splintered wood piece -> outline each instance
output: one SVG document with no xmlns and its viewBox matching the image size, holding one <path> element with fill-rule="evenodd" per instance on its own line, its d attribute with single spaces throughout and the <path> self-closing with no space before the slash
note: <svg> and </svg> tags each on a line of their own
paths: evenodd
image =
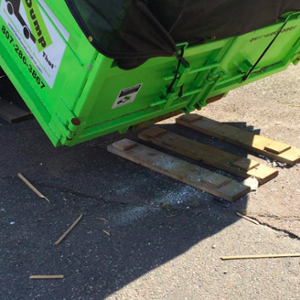
<svg viewBox="0 0 300 300">
<path fill-rule="evenodd" d="M 211 186 L 216 188 L 220 188 L 227 184 L 229 184 L 231 181 L 231 179 L 227 178 L 220 177 L 219 174 L 214 173 L 201 180 L 204 183 Z"/>
<path fill-rule="evenodd" d="M 180 116 L 182 117 L 180 118 L 186 122 L 191 123 L 196 121 L 202 118 L 202 116 L 195 114 L 190 114 L 186 115 Z"/>
<path fill-rule="evenodd" d="M 64 279 L 64 275 L 34 275 L 30 276 L 30 279 L 33 280 L 37 280 L 52 279 Z"/>
<path fill-rule="evenodd" d="M 275 169 L 263 164 L 260 164 L 259 166 L 249 170 L 248 172 L 247 170 L 247 175 L 249 175 L 249 177 L 252 177 L 257 179 L 260 185 L 261 185 L 273 179 L 278 176 L 279 172 Z"/>
<path fill-rule="evenodd" d="M 111 236 L 111 235 L 108 231 L 104 230 L 103 231 L 106 235 Z"/>
<path fill-rule="evenodd" d="M 261 224 L 257 221 L 242 214 L 238 212 L 236 212 L 237 215 L 242 218 L 257 225 Z"/>
<path fill-rule="evenodd" d="M 125 140 L 120 141 L 120 143 L 114 143 L 113 146 L 114 147 L 119 150 L 124 151 L 130 150 L 131 149 L 135 147 L 136 147 L 137 143 L 133 142 L 134 141 L 127 140 L 123 139 Z"/>
<path fill-rule="evenodd" d="M 79 223 L 83 216 L 83 214 L 81 214 L 78 218 L 69 228 L 54 244 L 54 246 L 58 246 L 64 239 L 73 229 L 73 228 Z"/>
<path fill-rule="evenodd" d="M 54 207 L 45 211 L 40 212 L 39 215 L 43 215 L 56 209 L 56 207 Z"/>
<path fill-rule="evenodd" d="M 105 218 L 97 217 L 94 219 L 99 220 L 100 220 L 104 222 L 108 222 L 107 221 Z"/>
<path fill-rule="evenodd" d="M 254 168 L 259 166 L 260 164 L 259 162 L 245 158 L 242 158 L 237 161 L 233 163 L 233 166 L 237 167 L 246 171 L 248 171 Z"/>
<path fill-rule="evenodd" d="M 136 147 L 126 151 L 120 150 L 115 146 L 118 142 L 113 145 L 108 146 L 108 151 L 126 159 L 144 166 L 160 173 L 207 192 L 217 197 L 222 198 L 228 201 L 234 201 L 250 192 L 250 188 L 249 187 L 228 178 L 222 175 L 214 173 L 208 170 L 181 160 L 175 157 L 163 153 L 156 150 L 137 143 Z M 119 142 L 124 143 L 124 140 Z"/>
<path fill-rule="evenodd" d="M 37 196 L 41 198 L 46 200 L 49 204 L 50 202 L 50 200 L 45 196 L 36 188 L 20 173 L 18 173 L 18 177 L 35 193 L 36 193 Z"/>
<path fill-rule="evenodd" d="M 140 139 L 151 143 L 177 153 L 183 155 L 228 172 L 243 178 L 254 177 L 262 184 L 263 184 L 279 175 L 277 170 L 252 160 L 246 158 L 242 158 L 219 149 L 193 141 L 182 136 L 164 130 L 164 135 L 156 136 L 152 137 L 148 134 L 148 130 L 147 130 L 139 134 Z"/>
<path fill-rule="evenodd" d="M 258 255 L 250 255 L 232 256 L 225 256 L 219 257 L 223 260 L 234 260 L 251 259 L 255 259 L 272 258 L 283 258 L 296 257 L 300 257 L 300 253 L 295 253 L 291 254 L 276 254 Z"/>
<path fill-rule="evenodd" d="M 24 110 L 17 106 L 13 104 L 11 104 L 7 101 L 3 99 L 0 99 L 0 118 L 1 118 L 8 122 L 12 124 L 24 121 L 29 119 L 32 118 L 32 113 Z"/>
<path fill-rule="evenodd" d="M 144 131 L 143 133 L 150 138 L 153 138 L 161 136 L 167 133 L 167 131 L 159 127 L 155 126 L 156 127 L 153 127 Z"/>
<path fill-rule="evenodd" d="M 290 165 L 294 165 L 300 162 L 300 150 L 284 143 L 279 142 L 235 127 L 209 119 L 204 117 L 197 119 L 193 122 L 188 122 L 185 118 L 181 117 L 176 120 L 177 123 L 194 130 L 217 138 L 241 147 L 263 155 L 271 158 L 283 163 Z"/>
<path fill-rule="evenodd" d="M 271 152 L 275 154 L 280 154 L 287 151 L 291 149 L 291 146 L 278 142 L 274 141 L 269 145 L 265 146 L 264 150 Z"/>
</svg>

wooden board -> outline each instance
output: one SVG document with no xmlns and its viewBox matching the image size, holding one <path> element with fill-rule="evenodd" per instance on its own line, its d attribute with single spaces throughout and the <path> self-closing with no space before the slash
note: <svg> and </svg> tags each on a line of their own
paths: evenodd
<svg viewBox="0 0 300 300">
<path fill-rule="evenodd" d="M 32 113 L 24 110 L 13 104 L 11 104 L 7 101 L 1 98 L 0 99 L 0 118 L 1 118 L 8 122 L 12 124 L 24 121 L 29 119 L 32 118 Z"/>
<path fill-rule="evenodd" d="M 108 146 L 108 151 L 126 159 L 144 166 L 160 173 L 207 192 L 213 195 L 228 201 L 234 201 L 240 198 L 250 192 L 250 187 L 222 175 L 217 174 L 205 169 L 174 157 L 137 143 L 131 141 L 126 139 Z M 128 147 L 130 143 L 132 143 L 132 147 Z M 125 147 L 122 149 L 122 144 Z"/>
<path fill-rule="evenodd" d="M 295 148 L 283 143 L 249 132 L 242 130 L 238 128 L 209 119 L 195 114 L 183 116 L 177 119 L 177 123 L 200 132 L 217 138 L 244 148 L 289 165 L 294 165 L 300 162 L 300 149 Z"/>
<path fill-rule="evenodd" d="M 145 141 L 150 142 L 156 145 L 186 156 L 212 166 L 216 167 L 243 178 L 254 177 L 258 180 L 261 185 L 274 178 L 278 175 L 278 171 L 272 168 L 262 164 L 256 161 L 245 158 L 241 158 L 232 154 L 226 152 L 207 145 L 196 142 L 186 138 L 167 131 L 158 127 L 154 127 L 139 134 L 139 138 Z"/>
<path fill-rule="evenodd" d="M 30 279 L 33 280 L 38 280 L 51 279 L 49 280 L 54 279 L 64 279 L 64 275 L 34 275 L 30 276 Z"/>
</svg>

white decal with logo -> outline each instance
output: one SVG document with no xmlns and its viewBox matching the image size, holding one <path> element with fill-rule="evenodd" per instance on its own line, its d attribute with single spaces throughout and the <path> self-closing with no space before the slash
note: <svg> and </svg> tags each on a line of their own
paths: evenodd
<svg viewBox="0 0 300 300">
<path fill-rule="evenodd" d="M 42 88 L 46 86 L 45 85 L 34 70 L 38 70 L 45 82 L 52 88 L 53 88 L 62 60 L 66 47 L 66 43 L 69 39 L 69 34 L 46 4 L 44 0 L 2 0 L 0 8 L 0 14 L 8 28 L 2 27 L 2 32 L 5 34 L 8 41 L 15 50 L 26 66 L 33 77 Z M 29 62 L 24 55 L 25 52 L 30 59 Z M 22 48 L 21 48 L 14 42 L 18 41 Z M 13 33 L 12 37 L 7 29 Z"/>
<path fill-rule="evenodd" d="M 128 88 L 121 90 L 112 108 L 113 109 L 126 105 L 133 102 L 136 98 L 140 90 L 141 90 L 142 84 L 138 84 L 138 85 Z"/>
</svg>

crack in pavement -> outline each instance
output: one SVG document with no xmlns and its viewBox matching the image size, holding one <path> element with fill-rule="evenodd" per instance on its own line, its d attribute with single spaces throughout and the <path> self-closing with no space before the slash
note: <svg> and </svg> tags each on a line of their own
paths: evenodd
<svg viewBox="0 0 300 300">
<path fill-rule="evenodd" d="M 281 221 L 279 220 L 299 220 L 300 222 L 300 217 L 298 216 L 281 216 L 283 217 L 276 215 L 274 215 L 266 213 L 267 214 L 257 214 L 258 217 L 263 217 L 277 220 Z"/>
<path fill-rule="evenodd" d="M 146 205 L 130 203 L 121 201 L 107 200 L 102 196 L 98 197 L 91 195 L 78 192 L 60 187 L 48 185 L 44 183 L 39 183 L 32 181 L 32 184 L 35 184 L 45 188 L 60 192 L 66 194 L 104 203 L 105 204 L 115 204 L 127 206 L 144 208 L 153 209 L 159 210 L 164 209 L 161 205 L 155 204 L 156 205 L 150 204 Z M 285 233 L 289 238 L 294 239 L 300 240 L 299 236 L 287 230 L 276 227 L 265 222 L 261 222 L 258 218 L 268 218 L 278 220 L 284 220 L 291 219 L 300 220 L 299 216 L 287 217 L 280 217 L 275 215 L 269 214 L 259 214 L 255 217 L 250 215 L 246 215 L 260 223 L 260 225 L 265 226 L 269 228 L 278 232 Z M 165 208 L 165 210 L 176 212 L 186 212 L 186 209 L 182 209 L 174 207 L 170 205 L 166 205 L 172 209 Z M 19 178 L 10 176 L 6 176 L 4 177 L 0 177 L 0 179 L 5 180 L 11 180 L 15 181 Z"/>
<path fill-rule="evenodd" d="M 117 200 L 106 200 L 103 196 L 99 197 L 94 196 L 78 192 L 71 190 L 52 186 L 45 184 L 40 184 L 40 186 L 51 189 L 56 190 L 63 193 L 88 199 L 95 201 L 103 202 L 105 204 L 116 204 L 120 205 L 136 207 L 143 208 L 153 209 L 170 211 L 171 214 L 172 210 L 174 212 L 185 212 L 186 210 L 187 209 L 176 208 L 175 206 L 171 205 L 164 205 L 163 203 L 157 204 L 152 204 L 150 203 L 146 205 L 140 204 L 130 203 Z"/>
<path fill-rule="evenodd" d="M 29 181 L 35 186 L 37 186 L 49 189 L 60 192 L 61 193 L 68 194 L 72 196 L 79 197 L 95 201 L 104 203 L 105 204 L 115 204 L 127 206 L 143 208 L 154 209 L 160 210 L 163 209 L 171 211 L 184 212 L 187 210 L 183 209 L 177 208 L 171 205 L 167 205 L 166 204 L 166 208 L 165 208 L 161 207 L 164 205 L 158 204 L 152 204 L 150 203 L 146 205 L 131 203 L 126 202 L 117 200 L 107 200 L 102 196 L 98 197 L 94 195 L 92 195 L 86 194 L 69 189 L 55 186 L 53 186 L 43 183 L 38 183 L 34 181 Z M 20 179 L 17 177 L 10 176 L 6 176 L 4 177 L 0 177 L 0 179 L 5 180 L 9 180 L 16 181 Z M 169 207 L 172 209 L 168 209 L 167 207 Z"/>
<path fill-rule="evenodd" d="M 269 227 L 269 228 L 278 232 L 281 232 L 287 234 L 289 238 L 294 239 L 296 239 L 300 241 L 300 237 L 297 235 L 287 230 L 278 228 L 267 223 L 259 223 L 262 225 Z"/>
<path fill-rule="evenodd" d="M 300 237 L 297 235 L 285 229 L 282 229 L 275 226 L 269 224 L 265 222 L 261 222 L 258 217 L 251 216 L 251 214 L 248 214 L 247 217 L 249 217 L 254 220 L 258 222 L 259 222 L 260 225 L 265 226 L 273 230 L 279 232 L 284 233 L 289 236 L 288 237 L 292 239 L 296 239 L 300 241 Z M 264 215 L 260 217 L 264 217 L 266 215 Z M 260 216 L 259 214 L 258 216 Z"/>
</svg>

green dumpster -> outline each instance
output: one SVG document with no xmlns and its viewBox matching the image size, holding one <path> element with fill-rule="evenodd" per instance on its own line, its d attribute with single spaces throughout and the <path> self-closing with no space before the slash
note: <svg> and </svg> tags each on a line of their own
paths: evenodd
<svg viewBox="0 0 300 300">
<path fill-rule="evenodd" d="M 284 70 L 292 63 L 297 64 L 300 59 L 300 4 L 298 0 L 249 0 L 245 1 L 197 0 L 155 0 L 151 1 L 137 0 L 0 0 L 0 65 L 27 104 L 50 139 L 55 146 L 70 146 L 117 131 L 121 133 L 147 125 L 182 112 L 189 113 L 225 96 L 229 91 Z"/>
</svg>

